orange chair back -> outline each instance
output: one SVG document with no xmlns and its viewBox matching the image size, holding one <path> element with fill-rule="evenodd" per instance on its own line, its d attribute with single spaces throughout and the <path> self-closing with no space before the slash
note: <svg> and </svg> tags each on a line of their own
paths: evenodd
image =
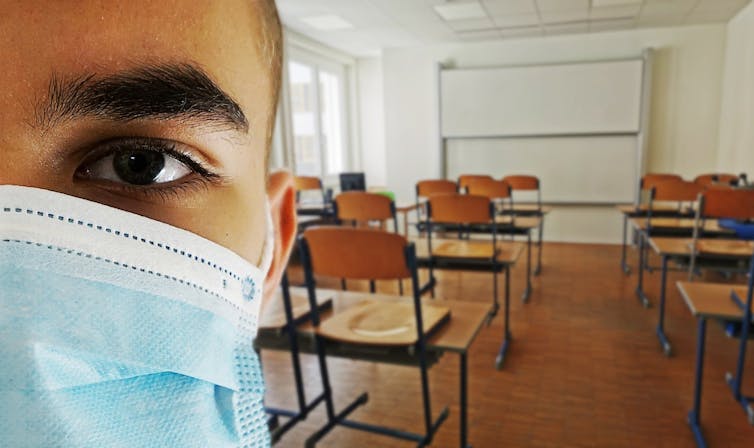
<svg viewBox="0 0 754 448">
<path fill-rule="evenodd" d="M 737 184 L 739 180 L 739 176 L 734 174 L 720 174 L 710 173 L 708 174 L 704 174 L 697 176 L 694 180 L 694 182 L 704 186 L 707 186 L 717 184 L 722 184 L 726 185 Z"/>
<path fill-rule="evenodd" d="M 665 182 L 671 180 L 681 181 L 684 179 L 680 176 L 675 174 L 657 173 L 651 173 L 643 176 L 641 180 L 641 190 L 649 190 L 661 182 Z"/>
<path fill-rule="evenodd" d="M 416 185 L 417 196 L 427 198 L 437 194 L 455 193 L 457 190 L 457 186 L 454 182 L 442 179 L 435 179 L 431 180 L 425 180 L 419 181 Z"/>
<path fill-rule="evenodd" d="M 489 222 L 493 219 L 490 199 L 484 196 L 470 195 L 465 195 L 457 193 L 450 194 L 440 194 L 429 197 L 429 217 L 433 222 L 464 224 L 485 223 Z"/>
<path fill-rule="evenodd" d="M 536 176 L 526 175 L 510 175 L 504 177 L 503 181 L 508 183 L 512 190 L 539 190 L 540 186 L 539 180 Z"/>
<path fill-rule="evenodd" d="M 365 221 L 382 221 L 394 218 L 394 208 L 391 199 L 384 195 L 360 191 L 350 191 L 339 194 L 335 199 L 337 214 L 337 218 L 342 220 Z"/>
<path fill-rule="evenodd" d="M 700 215 L 704 218 L 728 218 L 744 220 L 754 219 L 754 190 L 714 189 L 709 189 L 702 193 L 702 201 L 700 207 Z"/>
<path fill-rule="evenodd" d="M 474 182 L 471 182 L 467 188 L 468 194 L 487 197 L 490 200 L 510 198 L 512 189 L 510 185 L 505 181 L 487 180 L 478 180 Z"/>
<path fill-rule="evenodd" d="M 669 180 L 656 183 L 653 188 L 654 193 L 653 200 L 658 201 L 693 202 L 697 200 L 700 193 L 704 191 L 704 186 L 694 182 L 681 181 L 675 180 Z"/>
<path fill-rule="evenodd" d="M 317 177 L 305 176 L 296 176 L 294 179 L 294 186 L 297 191 L 318 190 L 322 190 L 322 184 L 321 180 Z"/>
<path fill-rule="evenodd" d="M 458 181 L 458 187 L 459 191 L 468 191 L 469 184 L 480 181 L 494 180 L 492 176 L 486 175 L 477 175 L 465 174 L 459 176 Z"/>
<path fill-rule="evenodd" d="M 406 249 L 409 244 L 403 236 L 372 229 L 324 226 L 326 227 L 311 227 L 304 232 L 302 237 L 306 245 L 313 273 L 317 275 L 358 280 L 382 280 L 410 278 L 412 274 L 407 264 Z"/>
</svg>

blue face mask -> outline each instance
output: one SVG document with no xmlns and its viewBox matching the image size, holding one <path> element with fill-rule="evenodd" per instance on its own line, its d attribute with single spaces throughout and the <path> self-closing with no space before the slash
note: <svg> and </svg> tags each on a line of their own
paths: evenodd
<svg viewBox="0 0 754 448">
<path fill-rule="evenodd" d="M 150 219 L 77 198 L 28 187 L 0 186 L 0 447 L 249 447 L 270 446 L 263 405 L 264 386 L 260 364 L 251 344 L 255 336 L 263 282 L 271 260 L 272 246 L 269 214 L 266 247 L 261 268 L 253 266 L 234 253 L 196 235 Z"/>
</svg>

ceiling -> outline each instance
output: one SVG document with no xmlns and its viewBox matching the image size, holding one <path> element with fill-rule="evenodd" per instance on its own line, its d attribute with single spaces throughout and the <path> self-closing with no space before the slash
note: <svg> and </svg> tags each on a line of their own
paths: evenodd
<svg viewBox="0 0 754 448">
<path fill-rule="evenodd" d="M 751 0 L 276 0 L 282 20 L 286 27 L 322 43 L 355 56 L 372 56 L 387 48 L 454 42 L 477 41 L 524 38 L 573 33 L 590 33 L 638 28 L 649 28 L 727 22 Z"/>
</svg>

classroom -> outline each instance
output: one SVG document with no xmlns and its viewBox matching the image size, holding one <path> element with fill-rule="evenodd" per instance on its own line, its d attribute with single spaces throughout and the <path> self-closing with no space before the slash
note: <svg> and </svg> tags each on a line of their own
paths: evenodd
<svg viewBox="0 0 754 448">
<path fill-rule="evenodd" d="M 265 403 L 274 446 L 465 447 L 754 447 L 754 374 L 751 336 L 754 241 L 754 35 L 754 7 L 749 0 L 276 0 L 284 31 L 284 68 L 269 167 L 294 173 L 298 239 L 275 299 L 262 311 L 256 343 L 266 379 Z"/>
</svg>

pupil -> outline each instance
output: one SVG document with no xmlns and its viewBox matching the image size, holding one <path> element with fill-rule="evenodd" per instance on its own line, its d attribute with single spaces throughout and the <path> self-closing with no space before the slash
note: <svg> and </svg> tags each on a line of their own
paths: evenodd
<svg viewBox="0 0 754 448">
<path fill-rule="evenodd" d="M 165 156 L 159 152 L 144 150 L 130 150 L 116 153 L 113 160 L 113 167 L 116 173 L 121 180 L 127 183 L 137 185 L 148 185 L 153 183 L 165 167 Z"/>
</svg>

